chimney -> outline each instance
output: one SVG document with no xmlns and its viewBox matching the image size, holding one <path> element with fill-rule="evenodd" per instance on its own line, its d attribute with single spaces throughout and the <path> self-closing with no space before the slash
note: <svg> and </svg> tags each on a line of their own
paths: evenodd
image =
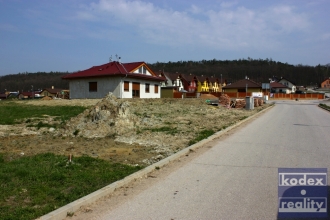
<svg viewBox="0 0 330 220">
<path fill-rule="evenodd" d="M 54 89 L 54 86 L 53 86 L 50 88 Z"/>
</svg>

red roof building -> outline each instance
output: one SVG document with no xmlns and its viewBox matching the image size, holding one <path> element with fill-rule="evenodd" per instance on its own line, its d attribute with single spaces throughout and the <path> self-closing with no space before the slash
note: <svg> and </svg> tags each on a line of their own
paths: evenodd
<svg viewBox="0 0 330 220">
<path fill-rule="evenodd" d="M 157 76 L 145 62 L 122 63 L 117 61 L 113 61 L 102 65 L 92 67 L 88 69 L 63 76 L 62 79 L 69 80 L 70 98 L 72 99 L 87 98 L 103 98 L 110 92 L 119 98 L 160 98 L 160 91 L 159 86 L 160 82 L 165 81 L 165 78 L 161 76 Z"/>
</svg>

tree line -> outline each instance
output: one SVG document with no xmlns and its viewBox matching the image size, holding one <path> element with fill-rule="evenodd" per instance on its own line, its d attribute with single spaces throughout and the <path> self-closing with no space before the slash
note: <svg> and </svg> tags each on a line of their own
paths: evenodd
<svg viewBox="0 0 330 220">
<path fill-rule="evenodd" d="M 62 80 L 61 77 L 69 73 L 68 72 L 62 73 L 64 72 L 42 72 L 30 73 L 26 72 L 22 73 L 0 76 L 0 92 L 4 92 L 5 90 L 13 92 L 16 91 L 20 92 L 24 91 L 25 92 L 34 90 L 35 91 L 40 90 L 54 86 L 54 88 L 69 89 L 69 82 L 66 80 Z"/>
<path fill-rule="evenodd" d="M 293 82 L 297 85 L 306 86 L 319 86 L 321 82 L 330 77 L 330 64 L 313 66 L 301 65 L 293 65 L 286 63 L 277 62 L 270 59 L 252 59 L 248 57 L 247 59 L 229 60 L 210 60 L 192 61 L 162 62 L 157 62 L 152 64 L 148 64 L 155 73 L 162 71 L 176 73 L 174 72 L 189 74 L 209 76 L 213 76 L 228 82 L 234 82 L 246 77 L 257 82 L 262 83 L 269 82 L 269 79 L 274 77 L 279 78 L 283 77 Z M 26 72 L 10 75 L 0 76 L 0 92 L 9 91 L 28 91 L 41 89 L 54 87 L 64 89 L 69 89 L 69 84 L 68 80 L 62 80 L 62 77 L 70 72 L 44 72 L 30 73 Z"/>
<path fill-rule="evenodd" d="M 330 69 L 329 71 L 330 64 L 325 65 L 309 66 L 300 64 L 298 65 L 293 65 L 286 63 L 277 62 L 270 59 L 255 59 L 247 58 L 249 59 L 227 60 L 218 60 L 214 59 L 212 60 L 190 61 L 166 62 L 168 63 L 157 62 L 150 65 L 154 71 L 176 72 L 181 73 L 185 73 L 197 75 L 213 76 L 225 80 L 228 82 L 234 82 L 246 77 L 257 82 L 262 83 L 269 82 L 269 79 L 275 77 L 279 79 L 282 77 L 287 79 L 293 82 L 297 85 L 305 86 L 318 85 L 330 76 Z"/>
</svg>

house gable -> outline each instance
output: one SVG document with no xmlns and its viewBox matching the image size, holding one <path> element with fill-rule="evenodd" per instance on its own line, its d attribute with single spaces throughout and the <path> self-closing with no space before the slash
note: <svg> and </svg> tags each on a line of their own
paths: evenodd
<svg viewBox="0 0 330 220">
<path fill-rule="evenodd" d="M 156 75 L 143 61 L 142 63 L 131 70 L 128 72 L 132 73 L 143 74 L 151 76 L 156 76 Z"/>
<path fill-rule="evenodd" d="M 296 86 L 294 82 L 293 84 L 293 82 L 288 80 L 288 79 L 283 78 L 279 80 L 279 84 L 280 83 L 288 87 L 288 89 L 289 87 L 291 91 L 293 94 L 296 90 Z"/>
</svg>

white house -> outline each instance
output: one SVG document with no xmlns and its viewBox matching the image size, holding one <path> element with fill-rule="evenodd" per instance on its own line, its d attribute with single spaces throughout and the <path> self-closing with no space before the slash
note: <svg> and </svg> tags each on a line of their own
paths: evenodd
<svg viewBox="0 0 330 220">
<path fill-rule="evenodd" d="M 178 91 L 180 91 L 184 90 L 184 87 L 180 77 L 180 74 L 178 73 L 172 73 L 162 72 L 161 75 L 167 79 L 162 83 L 161 87 L 177 87 L 178 89 Z"/>
<path fill-rule="evenodd" d="M 292 82 L 284 78 L 281 78 L 278 82 L 282 84 L 283 85 L 284 85 L 290 89 L 290 92 L 288 93 L 295 93 L 297 89 L 295 84 Z"/>
<path fill-rule="evenodd" d="M 280 83 L 276 82 L 271 82 L 270 85 L 270 89 L 271 93 L 283 93 L 287 94 L 291 93 L 291 89 L 284 85 Z"/>
<path fill-rule="evenodd" d="M 62 79 L 69 80 L 70 95 L 70 99 L 81 99 L 85 98 L 89 99 L 98 98 L 102 98 L 111 92 L 118 98 L 160 98 L 160 82 L 164 81 L 165 77 L 158 76 L 149 68 L 145 62 L 123 63 L 117 61 L 113 61 L 99 66 L 94 66 L 88 69 L 63 76 Z"/>
</svg>

